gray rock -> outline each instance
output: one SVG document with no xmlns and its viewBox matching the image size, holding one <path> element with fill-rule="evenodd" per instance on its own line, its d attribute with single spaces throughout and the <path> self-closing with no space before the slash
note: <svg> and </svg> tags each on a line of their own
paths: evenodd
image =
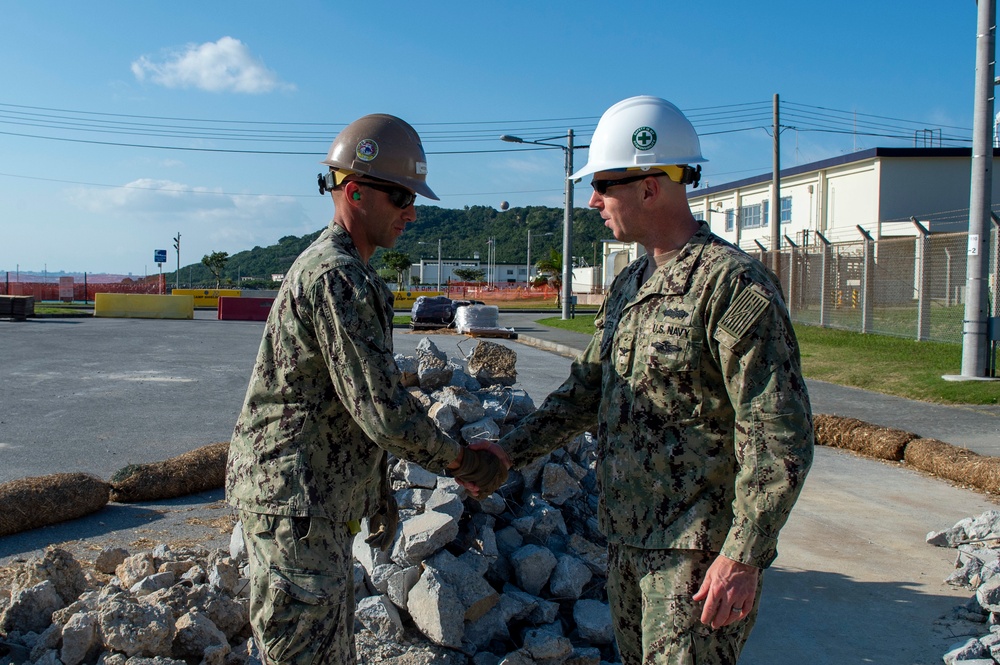
<svg viewBox="0 0 1000 665">
<path fill-rule="evenodd" d="M 464 635 L 464 607 L 459 598 L 457 590 L 447 583 L 435 569 L 427 568 L 408 595 L 407 608 L 417 627 L 425 636 L 435 644 L 456 649 L 461 648 Z"/>
<path fill-rule="evenodd" d="M 401 535 L 397 538 L 392 554 L 392 559 L 401 565 L 413 565 L 423 560 L 449 543 L 459 534 L 459 528 L 458 521 L 449 515 L 434 511 L 430 511 L 403 521 Z"/>
<path fill-rule="evenodd" d="M 237 521 L 233 529 L 230 539 L 229 551 L 231 559 L 237 562 L 242 562 L 247 560 L 247 550 L 242 523 L 243 522 Z"/>
<path fill-rule="evenodd" d="M 480 399 L 463 387 L 447 386 L 433 394 L 432 398 L 438 402 L 451 406 L 455 410 L 459 423 L 470 423 L 480 420 L 486 415 Z"/>
<path fill-rule="evenodd" d="M 403 623 L 395 606 L 388 598 L 382 595 L 378 595 L 363 599 L 357 604 L 356 616 L 366 628 L 374 633 L 380 640 L 393 641 L 399 641 L 404 635 Z"/>
<path fill-rule="evenodd" d="M 193 610 L 186 613 L 177 620 L 175 626 L 175 635 L 172 645 L 171 655 L 177 659 L 200 658 L 210 649 L 220 647 L 224 649 L 223 657 L 230 650 L 226 636 L 214 623 L 208 616 L 197 610 Z"/>
<path fill-rule="evenodd" d="M 418 371 L 418 364 L 416 358 L 400 354 L 395 354 L 394 359 L 401 374 L 401 385 L 405 387 L 419 386 Z"/>
<path fill-rule="evenodd" d="M 125 588 L 130 588 L 144 578 L 155 573 L 156 569 L 151 552 L 142 552 L 128 557 L 116 568 L 115 573 L 122 583 Z"/>
<path fill-rule="evenodd" d="M 57 547 L 48 547 L 41 557 L 32 558 L 15 573 L 11 586 L 11 592 L 32 587 L 44 581 L 51 581 L 64 606 L 72 603 L 86 589 L 87 583 L 80 565 L 70 552 Z"/>
<path fill-rule="evenodd" d="M 445 360 L 442 360 L 432 355 L 418 356 L 418 375 L 419 385 L 422 390 L 430 392 L 441 388 L 448 385 L 452 377 L 452 370 Z"/>
<path fill-rule="evenodd" d="M 611 644 L 614 639 L 613 627 L 611 617 L 610 606 L 597 600 L 580 600 L 575 603 L 573 610 L 573 618 L 581 638 L 592 644 L 602 645 Z"/>
<path fill-rule="evenodd" d="M 438 475 L 427 470 L 417 464 L 404 460 L 399 460 L 395 468 L 395 475 L 402 478 L 405 484 L 411 487 L 431 489 L 436 488 Z"/>
<path fill-rule="evenodd" d="M 536 661 L 553 661 L 560 662 L 569 656 L 573 648 L 572 644 L 568 638 L 553 633 L 543 629 L 531 629 L 525 632 L 523 647 Z"/>
<path fill-rule="evenodd" d="M 557 562 L 556 558 L 551 551 L 538 545 L 528 544 L 516 550 L 510 557 L 510 562 L 513 567 L 518 586 L 525 591 L 534 595 L 539 595 L 542 589 L 548 581 L 551 573 L 555 567 Z"/>
<path fill-rule="evenodd" d="M 482 386 L 499 385 L 510 386 L 516 382 L 516 361 L 517 355 L 515 351 L 503 345 L 483 340 L 479 342 L 470 355 L 467 364 L 469 374 L 476 378 Z"/>
<path fill-rule="evenodd" d="M 462 497 L 456 492 L 437 488 L 432 494 L 425 503 L 424 508 L 427 511 L 436 511 L 448 515 L 457 520 L 461 517 L 464 511 L 464 506 Z"/>
<path fill-rule="evenodd" d="M 163 606 L 136 603 L 122 596 L 116 596 L 101 604 L 97 612 L 99 629 L 104 645 L 108 648 L 122 652 L 129 656 L 142 655 L 146 656 L 169 655 L 174 635 L 174 620 L 170 610 Z"/>
<path fill-rule="evenodd" d="M 387 590 L 386 594 L 397 607 L 404 609 L 407 607 L 408 599 L 408 595 L 419 579 L 420 575 L 420 568 L 417 566 L 408 566 L 392 574 L 388 581 Z"/>
<path fill-rule="evenodd" d="M 556 566 L 552 573 L 549 583 L 551 592 L 554 597 L 562 599 L 579 599 L 585 586 L 589 583 L 592 577 L 592 573 L 590 569 L 585 563 L 570 555 L 563 555 L 558 558 Z"/>
<path fill-rule="evenodd" d="M 32 631 L 38 633 L 42 632 L 50 625 L 53 612 L 61 608 L 66 604 L 57 592 L 55 584 L 48 579 L 31 587 L 20 589 L 12 593 L 10 603 L 0 615 L 0 632 L 7 633 L 16 630 L 22 632 Z"/>
<path fill-rule="evenodd" d="M 989 658 L 989 650 L 977 639 L 971 638 L 963 642 L 953 644 L 943 656 L 944 664 L 949 665 L 959 662 L 965 665 L 970 661 L 976 659 Z"/>
<path fill-rule="evenodd" d="M 94 563 L 94 569 L 99 572 L 110 575 L 114 574 L 116 569 L 128 556 L 128 552 L 125 548 L 119 547 L 105 547 L 100 552 Z"/>
<path fill-rule="evenodd" d="M 478 440 L 484 440 L 495 441 L 499 439 L 500 428 L 495 421 L 488 417 L 484 417 L 474 422 L 469 423 L 460 428 L 461 438 L 465 441 L 471 443 Z"/>
<path fill-rule="evenodd" d="M 545 465 L 543 469 L 541 488 L 543 498 L 556 506 L 560 506 L 581 494 L 582 489 L 578 481 L 572 477 L 563 465 L 551 463 Z"/>
<path fill-rule="evenodd" d="M 994 576 L 977 588 L 976 593 L 976 598 L 982 608 L 992 612 L 1000 612 L 1000 576 Z"/>
<path fill-rule="evenodd" d="M 425 561 L 425 576 L 428 570 L 434 570 L 442 580 L 456 590 L 464 611 L 463 620 L 475 621 L 488 612 L 499 601 L 499 595 L 482 577 L 482 572 L 443 549 Z"/>
<path fill-rule="evenodd" d="M 445 432 L 450 432 L 457 426 L 458 422 L 457 414 L 455 412 L 454 408 L 446 404 L 440 403 L 434 403 L 428 411 L 428 415 L 438 428 Z"/>
<path fill-rule="evenodd" d="M 156 591 L 170 587 L 175 583 L 176 577 L 174 573 L 170 572 L 164 572 L 153 574 L 143 578 L 130 587 L 129 592 L 136 597 L 141 597 Z"/>
<path fill-rule="evenodd" d="M 418 360 L 422 360 L 426 358 L 433 358 L 443 362 L 447 362 L 447 355 L 443 352 L 427 337 L 423 337 L 418 343 L 415 349 L 416 356 Z"/>
</svg>

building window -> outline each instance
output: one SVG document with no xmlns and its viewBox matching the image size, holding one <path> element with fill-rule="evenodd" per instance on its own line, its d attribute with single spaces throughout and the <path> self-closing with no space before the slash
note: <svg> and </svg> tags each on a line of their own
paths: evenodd
<svg viewBox="0 0 1000 665">
<path fill-rule="evenodd" d="M 760 226 L 764 227 L 768 227 L 770 218 L 769 205 L 769 200 L 765 200 L 762 204 L 762 214 Z"/>
<path fill-rule="evenodd" d="M 780 224 L 788 224 L 791 222 L 792 212 L 792 197 L 782 197 L 780 200 L 781 205 L 780 212 Z"/>
<path fill-rule="evenodd" d="M 693 217 L 696 221 L 704 221 L 705 217 L 704 218 L 704 213 L 700 211 L 692 213 Z"/>
<path fill-rule="evenodd" d="M 732 232 L 734 229 L 734 209 L 726 209 L 724 215 L 725 213 L 725 230 L 728 232 Z"/>
<path fill-rule="evenodd" d="M 755 205 L 742 206 L 740 209 L 740 222 L 741 228 L 758 228 L 762 225 L 761 218 L 761 204 L 753 204 Z"/>
</svg>

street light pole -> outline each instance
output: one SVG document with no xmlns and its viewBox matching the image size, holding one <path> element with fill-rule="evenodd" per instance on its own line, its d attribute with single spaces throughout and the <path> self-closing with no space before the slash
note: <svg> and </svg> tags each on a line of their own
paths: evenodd
<svg viewBox="0 0 1000 665">
<path fill-rule="evenodd" d="M 561 319 L 566 320 L 571 318 L 571 311 L 570 303 L 572 296 L 572 222 L 574 185 L 570 177 L 573 172 L 573 141 L 574 135 L 573 130 L 569 129 L 567 135 L 567 147 L 564 151 L 566 172 L 563 251 L 563 293 Z"/>
<path fill-rule="evenodd" d="M 437 290 L 440 294 L 441 288 L 442 261 L 441 256 L 441 240 L 439 237 L 438 242 L 438 256 L 437 279 Z"/>
<path fill-rule="evenodd" d="M 565 207 L 564 214 L 562 282 L 563 286 L 561 318 L 565 320 L 571 318 L 570 302 L 572 297 L 572 241 L 573 183 L 570 177 L 573 172 L 573 150 L 579 148 L 588 148 L 588 145 L 574 146 L 574 131 L 569 129 L 566 136 L 567 145 L 548 143 L 541 141 L 527 140 L 516 136 L 504 135 L 500 137 L 501 141 L 516 143 L 526 143 L 559 148 L 564 151 L 565 161 Z"/>
</svg>

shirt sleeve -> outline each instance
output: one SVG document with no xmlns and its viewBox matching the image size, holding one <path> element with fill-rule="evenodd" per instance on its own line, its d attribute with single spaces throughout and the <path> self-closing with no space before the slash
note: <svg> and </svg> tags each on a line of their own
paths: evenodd
<svg viewBox="0 0 1000 665">
<path fill-rule="evenodd" d="M 593 337 L 584 353 L 572 364 L 570 374 L 561 386 L 548 395 L 536 411 L 522 419 L 517 428 L 501 439 L 499 443 L 504 448 L 515 467 L 522 467 L 538 457 L 567 444 L 583 432 L 597 425 L 602 386 L 601 349 L 601 330 Z"/>
<path fill-rule="evenodd" d="M 730 400 L 735 410 L 735 452 L 739 467 L 735 482 L 734 519 L 720 553 L 734 560 L 764 568 L 772 563 L 777 554 L 777 538 L 801 490 L 813 458 L 814 437 L 812 415 L 806 386 L 802 376 L 798 346 L 790 320 L 777 288 L 766 282 L 754 282 L 742 275 L 713 311 L 720 312 L 717 320 L 710 322 L 714 344 Z"/>
<path fill-rule="evenodd" d="M 328 272 L 314 285 L 314 328 L 335 390 L 342 403 L 367 436 L 384 449 L 397 456 L 439 472 L 457 457 L 460 447 L 458 443 L 438 429 L 416 400 L 401 384 L 401 376 L 393 356 L 391 342 L 392 320 L 385 321 L 386 311 L 376 290 L 363 274 L 353 274 L 350 266 Z"/>
</svg>

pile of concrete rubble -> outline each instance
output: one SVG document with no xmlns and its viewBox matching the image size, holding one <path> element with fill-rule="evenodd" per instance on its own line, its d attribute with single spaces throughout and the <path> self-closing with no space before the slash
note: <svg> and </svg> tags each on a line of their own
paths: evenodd
<svg viewBox="0 0 1000 665">
<path fill-rule="evenodd" d="M 993 665 L 1000 662 L 1000 511 L 989 510 L 977 517 L 963 519 L 950 528 L 939 532 L 932 532 L 927 535 L 927 542 L 932 545 L 957 549 L 955 571 L 945 580 L 948 584 L 971 589 L 975 596 L 965 605 L 955 608 L 954 617 L 969 625 L 982 625 L 972 636 L 954 644 L 942 658 L 946 665 L 957 663 L 964 665 Z"/>
<path fill-rule="evenodd" d="M 400 509 L 400 523 L 393 546 L 385 553 L 364 544 L 365 529 L 355 541 L 356 640 L 359 662 L 417 665 L 596 665 L 617 661 L 606 591 L 606 548 L 596 522 L 595 441 L 588 434 L 511 476 L 501 491 L 482 502 L 469 498 L 457 483 L 402 460 L 392 460 L 391 480 Z M 171 549 L 165 544 L 145 553 L 106 548 L 88 570 L 57 547 L 15 569 L 9 595 L 0 589 L 0 665 L 5 662 L 74 665 L 99 662 L 107 665 L 178 664 L 235 665 L 259 662 L 249 633 L 245 548 L 239 523 L 235 524 L 229 550 Z M 481 340 L 468 359 L 448 359 L 425 337 L 413 357 L 396 356 L 406 384 L 441 428 L 466 441 L 502 436 L 535 407 L 530 397 L 516 386 L 515 351 Z"/>
</svg>

